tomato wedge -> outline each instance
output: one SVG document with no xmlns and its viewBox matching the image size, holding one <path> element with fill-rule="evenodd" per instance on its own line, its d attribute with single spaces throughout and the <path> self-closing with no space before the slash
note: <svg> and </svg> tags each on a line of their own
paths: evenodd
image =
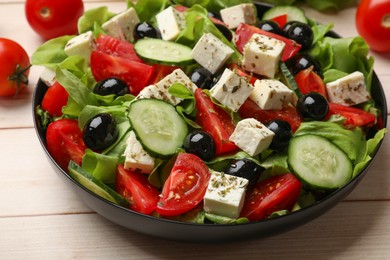
<svg viewBox="0 0 390 260">
<path fill-rule="evenodd" d="M 79 127 L 77 120 L 71 119 L 60 119 L 49 124 L 46 134 L 47 149 L 56 162 L 59 164 L 62 169 L 66 170 L 68 167 L 69 161 L 72 160 L 79 165 L 81 165 L 83 155 L 85 154 L 86 146 L 84 143 L 82 136 L 82 132 Z"/>
<path fill-rule="evenodd" d="M 253 101 L 248 98 L 240 108 L 238 112 L 242 118 L 254 118 L 263 123 L 266 123 L 274 119 L 280 119 L 288 122 L 294 133 L 298 129 L 302 121 L 294 107 L 289 106 L 281 110 L 263 110 Z"/>
<path fill-rule="evenodd" d="M 152 66 L 134 61 L 111 55 L 106 54 L 98 51 L 93 51 L 91 55 L 91 69 L 94 77 L 96 81 L 100 81 L 107 78 L 112 77 L 116 77 L 121 79 L 125 81 L 129 88 L 131 94 L 136 95 L 145 87 L 146 87 L 152 76 L 155 68 Z"/>
<path fill-rule="evenodd" d="M 320 76 L 316 74 L 313 70 L 313 66 L 301 71 L 295 76 L 295 80 L 302 94 L 306 94 L 311 92 L 315 92 L 319 93 L 325 97 L 327 97 L 327 92 L 326 87 L 323 81 Z"/>
<path fill-rule="evenodd" d="M 246 199 L 241 214 L 242 217 L 246 217 L 252 221 L 262 220 L 270 215 L 274 212 L 281 210 L 291 210 L 297 201 L 302 187 L 302 184 L 292 173 L 271 177 L 256 184 L 254 188 L 246 194 Z"/>
<path fill-rule="evenodd" d="M 283 14 L 279 16 L 277 16 L 271 19 L 272 20 L 276 22 L 279 26 L 281 28 L 282 28 L 286 25 L 288 18 L 287 19 L 287 14 Z"/>
<path fill-rule="evenodd" d="M 125 40 L 121 40 L 111 36 L 103 34 L 100 34 L 97 39 L 96 41 L 96 45 L 97 49 L 98 50 L 106 54 L 107 54 L 120 57 L 134 61 L 138 62 L 143 63 L 143 60 L 139 58 L 134 49 L 134 45 Z"/>
<path fill-rule="evenodd" d="M 132 171 L 126 170 L 122 164 L 118 166 L 116 178 L 115 188 L 117 192 L 130 202 L 130 209 L 148 215 L 152 213 L 156 210 L 159 199 L 159 192 L 157 188 L 153 186 L 148 182 L 147 175 L 140 173 Z"/>
<path fill-rule="evenodd" d="M 375 124 L 376 120 L 376 116 L 373 114 L 358 108 L 354 107 L 350 107 L 339 104 L 333 103 L 329 103 L 329 110 L 327 118 L 328 118 L 332 115 L 340 115 L 346 118 L 345 126 L 346 125 L 350 125 L 358 127 L 365 126 L 372 126 Z"/>
<path fill-rule="evenodd" d="M 229 140 L 230 135 L 234 132 L 235 127 L 231 120 L 230 115 L 221 108 L 213 103 L 210 99 L 202 90 L 203 89 L 198 88 L 195 92 L 196 105 L 198 110 L 196 121 L 202 128 L 212 136 L 216 146 L 216 155 L 234 151 L 238 149 L 234 143 Z"/>
<path fill-rule="evenodd" d="M 163 216 L 176 216 L 187 212 L 194 208 L 201 203 L 206 192 L 210 175 L 209 170 L 205 163 L 198 157 L 192 154 L 182 153 L 178 155 L 171 172 L 163 187 L 160 200 L 159 200 L 156 212 Z"/>
<path fill-rule="evenodd" d="M 259 34 L 280 40 L 286 44 L 283 51 L 281 59 L 283 61 L 285 61 L 297 54 L 301 48 L 301 45 L 292 40 L 291 40 L 279 35 L 262 30 L 254 26 L 246 24 L 240 24 L 235 33 L 235 42 L 238 50 L 242 53 L 245 45 L 249 41 L 253 34 Z"/>
<path fill-rule="evenodd" d="M 68 94 L 64 87 L 57 82 L 56 82 L 51 86 L 49 87 L 44 96 L 41 104 L 42 108 L 46 111 L 52 116 L 58 117 L 62 115 L 62 107 L 66 105 L 68 100 Z"/>
<path fill-rule="evenodd" d="M 170 74 L 175 70 L 181 67 L 176 66 L 166 65 L 165 65 L 157 64 L 155 64 L 153 65 L 155 69 L 153 74 L 149 81 L 148 85 L 154 84 L 158 82 Z"/>
</svg>

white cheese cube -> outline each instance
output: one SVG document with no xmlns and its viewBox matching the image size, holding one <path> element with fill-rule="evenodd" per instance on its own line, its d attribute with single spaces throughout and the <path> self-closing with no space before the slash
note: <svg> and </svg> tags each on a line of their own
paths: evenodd
<svg viewBox="0 0 390 260">
<path fill-rule="evenodd" d="M 134 8 L 130 8 L 125 11 L 115 16 L 106 22 L 102 25 L 102 29 L 109 35 L 118 38 L 122 40 L 126 40 L 130 42 L 134 42 L 134 31 L 135 27 L 140 21 L 138 16 Z"/>
<path fill-rule="evenodd" d="M 194 93 L 197 87 L 181 69 L 177 69 L 154 85 L 149 86 L 144 88 L 139 94 L 136 98 L 138 99 L 145 98 L 161 99 L 175 105 L 179 104 L 183 99 L 173 96 L 169 93 L 169 89 L 174 83 L 178 83 L 182 84 L 189 90 Z"/>
<path fill-rule="evenodd" d="M 280 110 L 287 105 L 290 101 L 293 95 L 293 91 L 281 82 L 277 80 L 273 79 L 264 79 L 260 80 L 256 80 L 254 90 L 251 94 L 249 98 L 257 104 L 261 109 L 268 110 Z"/>
<path fill-rule="evenodd" d="M 279 69 L 279 63 L 285 44 L 284 42 L 279 40 L 258 34 L 253 34 L 248 43 L 244 46 L 243 53 L 243 58 L 242 65 L 244 69 L 251 72 L 268 77 L 269 78 L 273 78 Z"/>
<path fill-rule="evenodd" d="M 364 74 L 358 71 L 353 73 L 332 82 L 327 83 L 326 85 L 328 96 L 330 102 L 335 103 L 341 104 L 347 106 L 352 106 L 369 101 L 371 98 L 366 88 Z"/>
<path fill-rule="evenodd" d="M 268 148 L 271 143 L 274 136 L 274 132 L 270 130 L 264 125 L 255 119 L 253 118 L 247 118 L 239 121 L 234 131 L 230 137 L 229 140 L 233 142 L 241 149 L 250 155 L 255 156 L 259 154 Z"/>
<path fill-rule="evenodd" d="M 176 10 L 171 6 L 156 15 L 157 24 L 159 29 L 161 33 L 162 39 L 165 40 L 169 41 L 171 40 L 175 40 L 179 34 L 181 30 L 185 28 L 185 21 L 184 14 L 179 12 Z"/>
<path fill-rule="evenodd" d="M 229 69 L 225 69 L 225 70 L 218 82 L 214 85 L 210 91 L 212 97 L 219 101 L 222 104 L 227 107 L 236 112 L 250 95 L 254 88 L 245 78 L 241 77 Z"/>
<path fill-rule="evenodd" d="M 93 50 L 95 49 L 96 45 L 94 37 L 92 31 L 88 31 L 73 38 L 69 40 L 65 46 L 64 50 L 67 55 L 70 56 L 80 56 L 84 58 L 89 64 L 90 60 L 90 57 Z"/>
<path fill-rule="evenodd" d="M 241 4 L 234 6 L 223 9 L 220 12 L 221 17 L 223 21 L 228 27 L 230 29 L 234 29 L 238 27 L 241 23 L 250 24 L 255 24 L 256 22 L 256 7 L 252 4 Z"/>
<path fill-rule="evenodd" d="M 40 76 L 40 79 L 48 86 L 52 86 L 56 81 L 56 74 L 55 70 L 51 68 L 45 67 Z"/>
<path fill-rule="evenodd" d="M 143 148 L 141 144 L 137 139 L 135 133 L 131 131 L 127 140 L 126 141 L 126 148 L 124 154 L 125 157 L 124 168 L 129 170 L 136 171 L 144 173 L 149 174 L 154 170 L 155 159 L 148 154 Z"/>
<path fill-rule="evenodd" d="M 219 172 L 211 171 L 211 174 L 207 190 L 206 191 L 204 199 L 204 208 L 205 212 L 223 216 L 231 218 L 238 218 L 242 209 L 244 203 L 246 186 L 249 184 L 247 179 L 226 174 Z"/>
<path fill-rule="evenodd" d="M 196 44 L 192 51 L 192 58 L 197 62 L 203 67 L 208 70 L 214 75 L 225 63 L 234 52 L 235 51 L 225 44 L 215 36 L 210 33 L 205 33 L 199 40 Z"/>
</svg>

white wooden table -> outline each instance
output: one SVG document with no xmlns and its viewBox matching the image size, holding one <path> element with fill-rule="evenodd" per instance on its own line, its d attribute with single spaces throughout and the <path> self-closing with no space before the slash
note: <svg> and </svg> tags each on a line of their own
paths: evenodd
<svg viewBox="0 0 390 260">
<path fill-rule="evenodd" d="M 390 259 L 390 148 L 389 135 L 385 139 L 384 144 L 377 159 L 366 177 L 348 198 L 323 216 L 300 228 L 268 239 L 213 245 L 181 243 L 154 238 L 126 230 L 106 220 L 93 212 L 80 202 L 77 198 L 53 172 L 40 146 L 33 128 L 31 104 L 32 94 L 42 68 L 32 67 L 28 89 L 15 99 L 0 99 L 0 259 L 117 259 L 121 258 L 140 259 L 185 259 L 201 257 L 219 259 L 382 259 Z M 30 55 L 43 41 L 29 28 L 24 13 L 24 0 L 0 0 L 0 36 L 12 39 L 20 43 Z M 344 36 L 357 36 L 354 22 L 355 8 L 350 8 L 336 14 L 323 14 L 307 9 L 307 14 L 323 23 L 333 22 L 337 32 Z M 389 98 L 390 95 L 390 55 L 380 55 L 372 53 L 376 60 L 375 69 Z M 106 3 L 112 11 L 119 12 L 125 8 L 124 1 L 96 1 L 85 1 L 86 10 Z"/>
</svg>

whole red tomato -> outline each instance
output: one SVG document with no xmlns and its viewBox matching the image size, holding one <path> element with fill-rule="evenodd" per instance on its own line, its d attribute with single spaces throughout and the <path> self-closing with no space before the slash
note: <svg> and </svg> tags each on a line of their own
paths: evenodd
<svg viewBox="0 0 390 260">
<path fill-rule="evenodd" d="M 4 38 L 0 38 L 0 62 L 1 66 L 0 73 L 0 96 L 16 96 L 22 88 L 26 87 L 28 83 L 28 77 L 29 73 L 30 63 L 29 57 L 25 50 L 19 44 L 12 40 Z"/>
<path fill-rule="evenodd" d="M 361 0 L 357 10 L 356 17 L 356 23 L 357 29 L 359 33 L 366 41 L 372 50 L 380 52 L 390 52 L 390 0 Z"/>
<path fill-rule="evenodd" d="M 42 37 L 46 40 L 64 35 L 69 35 L 78 34 L 77 25 L 79 17 L 83 14 L 84 10 L 83 0 L 26 0 L 25 11 L 28 22 L 33 29 Z"/>
</svg>

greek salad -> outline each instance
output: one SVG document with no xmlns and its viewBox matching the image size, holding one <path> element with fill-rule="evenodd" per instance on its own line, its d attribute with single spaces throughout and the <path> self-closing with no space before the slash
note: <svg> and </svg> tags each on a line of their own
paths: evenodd
<svg viewBox="0 0 390 260">
<path fill-rule="evenodd" d="M 32 57 L 32 64 L 45 67 L 40 79 L 48 86 L 40 106 L 35 107 L 40 126 L 45 132 L 47 149 L 57 164 L 79 183 L 106 200 L 143 214 L 174 220 L 198 223 L 235 224 L 272 218 L 305 208 L 345 185 L 359 174 L 371 159 L 371 155 L 385 135 L 386 130 L 371 94 L 374 58 L 368 57 L 368 47 L 362 38 L 336 38 L 331 35 L 332 24 L 323 25 L 305 16 L 303 10 L 293 6 L 275 6 L 261 13 L 251 1 L 206 1 L 199 4 L 190 0 L 140 0 L 135 3 L 127 1 L 128 8 L 119 14 L 113 13 L 105 6 L 86 11 L 79 21 L 79 34 L 59 37 L 48 41 L 38 48 Z"/>
</svg>

